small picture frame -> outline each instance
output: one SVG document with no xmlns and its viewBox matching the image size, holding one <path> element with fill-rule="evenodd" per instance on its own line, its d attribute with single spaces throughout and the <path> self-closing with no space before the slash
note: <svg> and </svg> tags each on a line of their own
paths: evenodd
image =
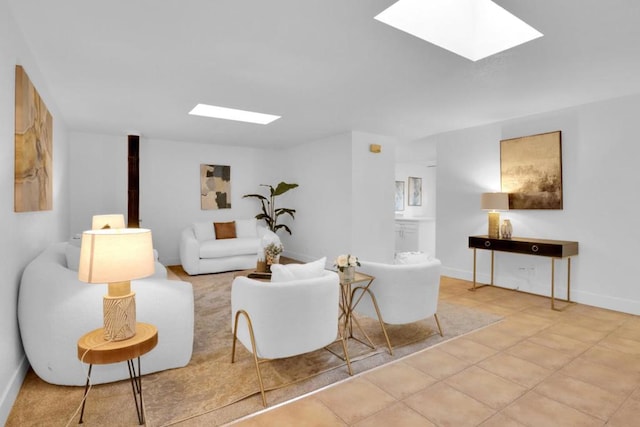
<svg viewBox="0 0 640 427">
<path fill-rule="evenodd" d="M 408 177 L 408 206 L 422 206 L 422 179 L 418 177 Z"/>
<path fill-rule="evenodd" d="M 405 204 L 405 185 L 404 181 L 395 181 L 395 211 L 403 211 Z"/>
</svg>

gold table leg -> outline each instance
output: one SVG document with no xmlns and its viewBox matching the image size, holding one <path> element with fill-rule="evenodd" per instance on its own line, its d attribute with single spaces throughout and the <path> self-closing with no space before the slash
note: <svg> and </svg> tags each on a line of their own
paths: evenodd
<svg viewBox="0 0 640 427">
<path fill-rule="evenodd" d="M 385 338 L 390 354 L 393 355 L 392 347 L 381 315 L 375 297 L 372 292 L 368 289 L 374 279 L 372 279 L 364 286 L 359 286 L 352 291 L 351 283 L 341 284 L 341 298 L 340 305 L 341 313 L 339 317 L 339 327 L 343 342 L 343 354 L 340 354 L 328 346 L 324 348 L 348 363 L 349 363 L 348 344 L 349 339 L 353 339 L 375 350 L 375 345 L 360 324 L 354 313 L 355 308 L 363 296 L 365 292 L 369 293 L 375 308 L 380 326 Z M 364 337 L 364 340 L 354 336 L 354 322 L 356 327 Z M 361 289 L 362 291 L 359 297 L 354 301 L 354 294 L 357 289 Z"/>
<path fill-rule="evenodd" d="M 490 284 L 477 284 L 477 273 L 476 275 L 477 267 L 477 259 L 476 248 L 473 248 L 473 286 L 467 290 L 471 291 L 488 286 L 494 286 L 494 252 L 495 251 L 491 250 L 491 277 Z"/>
<path fill-rule="evenodd" d="M 562 311 L 566 309 L 570 305 L 575 303 L 570 299 L 570 282 L 571 277 L 570 273 L 571 269 L 571 259 L 569 256 L 567 259 L 567 299 L 561 299 L 559 300 L 567 303 L 563 307 L 559 308 L 554 305 L 556 300 L 555 295 L 555 258 L 551 258 L 551 309 L 557 311 Z"/>
</svg>

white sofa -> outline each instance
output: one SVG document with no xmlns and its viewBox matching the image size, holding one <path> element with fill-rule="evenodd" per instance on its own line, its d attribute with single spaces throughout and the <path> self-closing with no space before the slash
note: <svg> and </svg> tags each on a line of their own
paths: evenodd
<svg viewBox="0 0 640 427">
<path fill-rule="evenodd" d="M 205 274 L 236 270 L 244 270 L 256 267 L 258 250 L 262 250 L 263 241 L 280 243 L 278 236 L 264 226 L 257 223 L 256 219 L 235 220 L 236 238 L 224 239 L 216 239 L 213 221 L 205 221 L 195 222 L 181 232 L 179 252 L 182 268 L 190 275 Z"/>
<path fill-rule="evenodd" d="M 67 242 L 51 245 L 27 265 L 22 276 L 18 302 L 18 317 L 22 341 L 26 355 L 35 373 L 46 382 L 62 385 L 84 385 L 86 381 L 86 368 L 77 358 L 77 341 L 84 334 L 102 326 L 103 321 L 102 296 L 107 293 L 107 285 L 89 284 L 79 281 L 77 271 L 67 267 L 76 267 L 80 248 Z M 168 280 L 166 268 L 157 261 L 154 277 L 131 281 L 132 290 L 136 293 L 137 321 L 153 324 L 158 330 L 158 345 L 141 358 L 142 374 L 186 366 L 191 359 L 194 333 L 194 302 L 192 285 L 187 282 Z M 116 381 L 128 378 L 127 363 L 122 363 L 95 366 L 92 372 L 92 383 L 96 384 Z"/>
</svg>

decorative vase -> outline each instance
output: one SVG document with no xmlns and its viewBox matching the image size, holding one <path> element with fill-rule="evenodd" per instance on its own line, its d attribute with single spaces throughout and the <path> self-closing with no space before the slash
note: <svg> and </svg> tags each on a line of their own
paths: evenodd
<svg viewBox="0 0 640 427">
<path fill-rule="evenodd" d="M 504 239 L 511 239 L 513 230 L 512 225 L 509 219 L 504 219 L 501 226 L 501 237 Z"/>
<path fill-rule="evenodd" d="M 355 274 L 355 266 L 350 266 L 348 267 L 344 267 L 339 271 L 340 279 L 341 282 L 349 282 L 354 280 Z"/>
<path fill-rule="evenodd" d="M 280 256 L 278 255 L 274 256 L 266 255 L 266 261 L 265 259 L 266 268 L 266 272 L 271 272 L 271 265 L 274 264 L 278 264 Z"/>
</svg>

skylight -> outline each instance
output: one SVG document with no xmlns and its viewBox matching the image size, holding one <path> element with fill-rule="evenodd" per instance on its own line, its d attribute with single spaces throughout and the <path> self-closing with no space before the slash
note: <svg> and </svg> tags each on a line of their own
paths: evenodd
<svg viewBox="0 0 640 427">
<path fill-rule="evenodd" d="M 490 0 L 399 0 L 374 18 L 379 21 L 450 51 L 473 61 L 479 60 L 540 37 L 544 35 Z"/>
<path fill-rule="evenodd" d="M 204 104 L 198 104 L 188 113 L 191 115 L 195 115 L 213 118 L 253 123 L 266 125 L 280 118 L 281 116 L 266 114 L 235 109 Z"/>
</svg>

